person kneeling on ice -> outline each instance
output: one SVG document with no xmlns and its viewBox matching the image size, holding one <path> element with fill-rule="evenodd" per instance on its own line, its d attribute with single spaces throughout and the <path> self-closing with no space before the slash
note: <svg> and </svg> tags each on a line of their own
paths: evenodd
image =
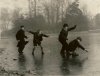
<svg viewBox="0 0 100 76">
<path fill-rule="evenodd" d="M 34 53 L 36 46 L 40 46 L 42 55 L 44 54 L 42 45 L 41 44 L 42 40 L 43 42 L 43 37 L 50 37 L 48 36 L 44 34 L 43 34 L 41 30 L 37 30 L 36 32 L 29 31 L 29 33 L 33 34 L 33 46 L 34 46 L 32 54 L 34 55 Z"/>
<path fill-rule="evenodd" d="M 72 56 L 72 57 L 77 56 L 79 55 L 75 52 L 77 48 L 80 48 L 85 51 L 88 52 L 80 43 L 82 41 L 81 37 L 77 37 L 77 38 L 70 42 L 68 46 L 69 56 L 73 55 Z M 68 54 L 67 53 L 67 55 L 68 55 Z"/>
</svg>

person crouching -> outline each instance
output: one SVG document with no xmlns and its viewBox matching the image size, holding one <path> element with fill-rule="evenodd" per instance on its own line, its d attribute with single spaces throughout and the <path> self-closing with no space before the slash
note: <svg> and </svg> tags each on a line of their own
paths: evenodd
<svg viewBox="0 0 100 76">
<path fill-rule="evenodd" d="M 80 55 L 76 53 L 76 49 L 79 48 L 80 48 L 85 51 L 88 52 L 80 43 L 82 41 L 81 37 L 77 37 L 77 38 L 73 40 L 69 43 L 68 48 L 69 56 L 70 56 L 74 57 Z M 67 55 L 68 55 L 68 54 L 67 53 Z"/>
</svg>

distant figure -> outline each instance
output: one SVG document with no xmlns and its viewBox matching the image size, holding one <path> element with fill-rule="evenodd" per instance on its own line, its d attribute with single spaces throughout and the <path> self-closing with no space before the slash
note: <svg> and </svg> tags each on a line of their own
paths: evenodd
<svg viewBox="0 0 100 76">
<path fill-rule="evenodd" d="M 68 45 L 68 44 L 66 40 L 69 40 L 67 39 L 68 33 L 68 32 L 75 29 L 76 28 L 76 24 L 74 27 L 69 28 L 68 25 L 69 24 L 64 24 L 62 29 L 59 35 L 59 41 L 62 45 L 62 47 L 61 52 L 60 52 L 62 56 L 65 56 L 65 50 L 67 53 Z"/>
<path fill-rule="evenodd" d="M 19 53 L 23 53 L 23 50 L 25 46 L 28 42 L 29 41 L 25 41 L 25 37 L 27 40 L 27 36 L 25 36 L 24 26 L 20 26 L 20 30 L 16 33 L 16 38 L 18 42 L 17 47 L 18 47 L 18 51 Z"/>
<path fill-rule="evenodd" d="M 82 41 L 81 37 L 77 37 L 77 38 L 70 42 L 68 48 L 69 54 L 73 56 L 71 57 L 77 56 L 79 55 L 75 52 L 76 50 L 76 48 L 80 48 L 85 51 L 88 52 L 80 43 L 80 41 Z"/>
<path fill-rule="evenodd" d="M 40 46 L 42 55 L 44 54 L 42 45 L 41 44 L 42 40 L 43 42 L 43 37 L 48 37 L 48 36 L 42 33 L 43 32 L 39 30 L 35 32 L 29 31 L 29 33 L 33 34 L 33 46 L 34 46 L 32 54 L 34 55 L 34 53 L 36 46 Z"/>
</svg>

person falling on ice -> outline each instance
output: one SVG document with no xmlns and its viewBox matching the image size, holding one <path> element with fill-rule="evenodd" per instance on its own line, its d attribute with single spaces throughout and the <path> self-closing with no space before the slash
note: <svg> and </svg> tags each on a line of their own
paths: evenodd
<svg viewBox="0 0 100 76">
<path fill-rule="evenodd" d="M 79 48 L 80 48 L 85 51 L 88 52 L 80 43 L 82 41 L 81 37 L 77 37 L 77 38 L 73 40 L 69 43 L 68 48 L 69 56 L 72 55 L 72 57 L 76 56 L 80 55 L 76 53 L 76 49 Z"/>
</svg>

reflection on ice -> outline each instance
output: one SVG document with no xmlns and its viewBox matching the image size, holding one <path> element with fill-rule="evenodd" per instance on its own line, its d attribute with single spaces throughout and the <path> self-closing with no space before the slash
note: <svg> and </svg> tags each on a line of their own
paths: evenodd
<svg viewBox="0 0 100 76">
<path fill-rule="evenodd" d="M 24 54 L 19 54 L 18 61 L 18 66 L 20 71 L 25 71 L 26 69 L 26 65 L 25 67 L 26 62 L 25 64 L 26 60 Z"/>
<path fill-rule="evenodd" d="M 19 55 L 17 49 L 16 45 L 16 41 L 12 38 L 8 40 L 2 40 L 2 45 L 0 45 L 0 48 L 5 48 L 5 52 L 4 50 L 1 56 L 0 54 L 0 66 L 1 66 L 8 69 L 6 70 L 16 70 L 22 72 L 24 71 L 26 73 L 22 74 L 28 76 L 39 75 L 43 76 L 52 75 L 59 75 L 61 76 L 68 75 L 91 76 L 94 72 L 97 76 L 99 74 L 100 68 L 100 49 L 100 35 L 98 34 L 80 34 L 83 39 L 83 43 L 82 43 L 88 50 L 89 51 L 88 54 L 79 49 L 77 49 L 77 51 L 79 54 L 79 56 L 75 58 L 70 58 L 69 60 L 65 59 L 64 59 L 60 56 L 60 52 L 61 46 L 57 40 L 57 37 L 53 37 L 46 39 L 43 41 L 44 53 L 45 53 L 43 57 L 41 54 L 40 49 L 37 48 L 34 56 L 31 55 L 33 46 L 32 47 L 32 42 L 33 41 L 29 40 L 29 43 L 25 48 L 22 55 Z M 70 37 L 69 35 L 69 41 L 74 39 L 77 37 L 72 36 Z M 18 60 L 13 60 L 14 58 Z M 78 36 L 79 34 L 78 35 L 76 34 L 75 36 Z M 48 50 L 50 50 L 49 52 L 48 54 Z M 7 64 L 4 64 L 5 63 Z"/>
</svg>

